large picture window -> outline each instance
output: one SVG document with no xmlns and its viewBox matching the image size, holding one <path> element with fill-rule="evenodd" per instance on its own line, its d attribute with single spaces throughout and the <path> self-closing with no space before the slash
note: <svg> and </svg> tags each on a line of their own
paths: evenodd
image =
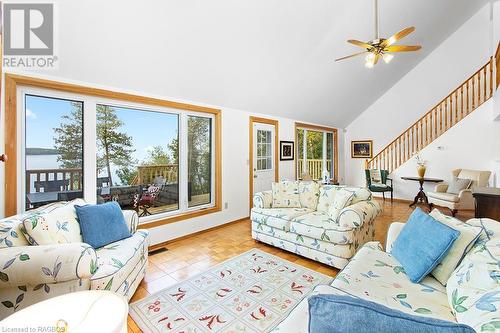
<svg viewBox="0 0 500 333">
<path fill-rule="evenodd" d="M 24 155 L 25 183 L 25 209 L 29 210 L 56 201 L 64 201 L 83 197 L 83 102 L 79 101 L 25 94 L 24 98 L 25 110 L 24 115 L 25 129 L 24 133 L 25 139 Z"/>
<path fill-rule="evenodd" d="M 151 104 L 144 104 L 150 99 L 122 93 L 124 100 L 117 99 L 120 93 L 109 93 L 112 99 L 100 95 L 107 95 L 106 90 L 97 96 L 91 94 L 96 90 L 89 90 L 89 95 L 74 93 L 75 87 L 64 91 L 29 85 L 16 88 L 17 107 L 14 118 L 9 107 L 6 114 L 6 122 L 16 119 L 15 124 L 20 128 L 17 145 L 11 145 L 17 149 L 13 154 L 20 162 L 14 170 L 6 164 L 6 176 L 24 175 L 6 202 L 7 211 L 17 206 L 16 212 L 32 209 L 51 202 L 84 198 L 87 202 L 100 204 L 114 200 L 124 209 L 133 209 L 138 212 L 141 222 L 153 226 L 195 216 L 220 210 L 220 154 L 215 144 L 220 141 L 220 117 L 219 110 L 153 99 Z M 12 205 L 12 198 L 18 202 Z M 46 81 L 50 87 L 52 81 Z"/>
<path fill-rule="evenodd" d="M 301 124 L 296 127 L 297 155 L 297 160 L 296 167 L 297 179 L 305 179 L 322 180 L 325 176 L 332 180 L 336 181 L 336 161 L 335 156 L 337 153 L 335 150 L 336 130 Z"/>
<path fill-rule="evenodd" d="M 127 108 L 98 104 L 96 108 L 96 120 L 97 150 L 96 154 L 97 168 L 97 203 L 112 201 L 118 202 L 123 209 L 133 209 L 138 210 L 140 216 L 147 216 L 172 211 L 179 210 L 179 169 L 178 165 L 179 139 L 179 115 L 170 113 L 147 111 L 134 108 Z"/>
</svg>

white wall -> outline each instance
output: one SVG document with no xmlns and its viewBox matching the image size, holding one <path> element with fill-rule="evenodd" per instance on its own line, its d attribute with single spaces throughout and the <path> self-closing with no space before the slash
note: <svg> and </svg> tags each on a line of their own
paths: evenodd
<svg viewBox="0 0 500 333">
<path fill-rule="evenodd" d="M 487 62 L 491 54 L 491 34 L 490 5 L 488 4 L 476 13 L 427 57 L 397 83 L 346 128 L 345 139 L 345 147 L 349 147 L 351 140 L 373 139 L 375 153 L 377 153 L 466 79 Z M 451 134 L 473 119 L 465 119 L 455 130 L 445 134 L 442 140 L 449 136 L 455 144 L 445 142 L 447 149 L 439 153 L 432 152 L 432 146 L 423 150 L 425 159 L 430 160 L 427 175 L 446 179 L 450 177 L 451 168 L 474 166 L 480 169 L 492 168 L 493 154 L 483 156 L 471 165 L 470 155 L 487 150 L 484 146 L 491 146 L 492 142 L 473 139 L 474 136 L 479 137 L 492 135 L 482 131 L 498 131 L 498 127 L 485 125 L 493 120 L 493 106 L 489 104 L 490 111 L 476 111 L 480 115 L 489 113 L 490 119 L 481 118 L 481 127 L 472 128 L 470 133 L 462 133 L 466 137 Z M 365 182 L 363 159 L 351 159 L 350 152 L 346 149 L 345 153 L 346 167 L 346 182 L 352 185 L 363 186 Z M 403 165 L 395 178 L 396 197 L 407 199 L 414 198 L 416 184 L 407 185 L 398 178 L 401 170 L 405 170 L 405 175 L 412 176 L 417 174 L 414 167 L 406 170 Z M 464 47 L 464 45 L 474 45 L 474 47 Z M 411 189 L 406 191 L 407 186 Z"/>
<path fill-rule="evenodd" d="M 70 77 L 60 77 L 35 75 L 38 77 L 89 86 L 172 100 L 222 109 L 222 207 L 227 202 L 228 208 L 216 213 L 192 219 L 169 224 L 151 229 L 151 239 L 153 244 L 165 241 L 249 216 L 249 188 L 248 184 L 249 164 L 248 140 L 249 136 L 249 117 L 253 115 L 275 119 L 279 121 L 279 140 L 295 141 L 294 129 L 295 120 L 285 118 L 275 117 L 223 107 L 170 98 L 164 96 L 152 95 L 145 92 L 127 90 L 127 83 L 119 87 L 112 87 L 99 85 L 95 82 L 99 82 L 98 73 L 94 83 L 74 80 Z M 294 161 L 280 161 L 279 167 L 280 173 L 280 178 L 295 179 Z M 0 177 L 0 216 L 3 216 L 4 177 L 2 168 L 2 173 Z M 343 166 L 343 144 L 342 129 L 339 129 L 339 166 Z M 4 126 L 4 113 L 2 109 L 2 121 L 0 125 L 0 133 L 3 133 Z M 343 168 L 339 169 L 339 178 L 343 181 Z M 0 135 L 0 145 L 3 146 L 3 135 Z M 31 73 L 18 73 L 35 76 Z"/>
</svg>

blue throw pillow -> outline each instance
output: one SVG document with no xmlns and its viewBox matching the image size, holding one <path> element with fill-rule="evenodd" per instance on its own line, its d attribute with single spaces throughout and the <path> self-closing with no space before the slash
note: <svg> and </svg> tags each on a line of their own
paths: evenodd
<svg viewBox="0 0 500 333">
<path fill-rule="evenodd" d="M 424 212 L 420 208 L 416 208 L 407 221 L 393 245 L 391 253 L 399 262 L 403 267 L 408 278 L 414 283 L 418 283 L 438 265 L 445 256 L 455 241 L 459 237 L 460 232 L 438 221 Z"/>
<path fill-rule="evenodd" d="M 84 242 L 90 245 L 94 248 L 98 248 L 131 236 L 131 234 L 125 221 L 120 206 L 115 202 L 110 202 L 105 204 L 93 205 L 75 206 L 76 212 L 78 218 L 83 239 Z"/>
<path fill-rule="evenodd" d="M 476 332 L 469 326 L 448 321 L 421 316 L 407 314 L 403 312 L 389 308 L 380 304 L 349 296 L 341 295 L 316 295 L 309 298 L 309 333 L 344 333 L 348 332 L 365 333 L 381 332 L 402 333 L 473 333 Z"/>
</svg>

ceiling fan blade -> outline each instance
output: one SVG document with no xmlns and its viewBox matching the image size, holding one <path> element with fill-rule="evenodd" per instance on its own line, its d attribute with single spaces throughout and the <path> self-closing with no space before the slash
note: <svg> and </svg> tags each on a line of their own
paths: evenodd
<svg viewBox="0 0 500 333">
<path fill-rule="evenodd" d="M 384 52 L 408 52 L 417 51 L 421 49 L 421 46 L 419 45 L 410 46 L 404 45 L 394 45 L 384 48 Z"/>
<path fill-rule="evenodd" d="M 364 42 L 356 40 L 351 40 L 353 39 L 347 41 L 347 42 L 355 45 L 358 46 L 368 49 L 371 49 L 373 46 Z"/>
<path fill-rule="evenodd" d="M 386 47 L 391 45 L 408 35 L 414 31 L 415 31 L 415 27 L 412 26 L 404 29 L 398 32 L 381 43 L 381 47 Z"/>
<path fill-rule="evenodd" d="M 362 52 L 354 54 L 340 58 L 334 60 L 336 61 L 339 61 L 354 57 L 367 53 L 369 52 L 365 51 L 363 52 Z"/>
<path fill-rule="evenodd" d="M 375 66 L 378 62 L 380 57 L 380 54 L 377 53 L 375 56 L 374 60 L 373 64 L 374 63 Z"/>
</svg>

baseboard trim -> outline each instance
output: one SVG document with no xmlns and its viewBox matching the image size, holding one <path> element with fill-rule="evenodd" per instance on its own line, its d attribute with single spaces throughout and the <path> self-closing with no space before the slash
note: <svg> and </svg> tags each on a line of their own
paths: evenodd
<svg viewBox="0 0 500 333">
<path fill-rule="evenodd" d="M 206 232 L 216 230 L 232 224 L 234 224 L 245 221 L 250 219 L 249 215 L 246 217 L 235 220 L 216 226 L 202 230 L 186 235 L 175 238 L 156 244 L 152 245 L 148 247 L 148 252 L 154 251 L 167 246 L 168 245 L 172 243 L 190 238 Z"/>
</svg>

